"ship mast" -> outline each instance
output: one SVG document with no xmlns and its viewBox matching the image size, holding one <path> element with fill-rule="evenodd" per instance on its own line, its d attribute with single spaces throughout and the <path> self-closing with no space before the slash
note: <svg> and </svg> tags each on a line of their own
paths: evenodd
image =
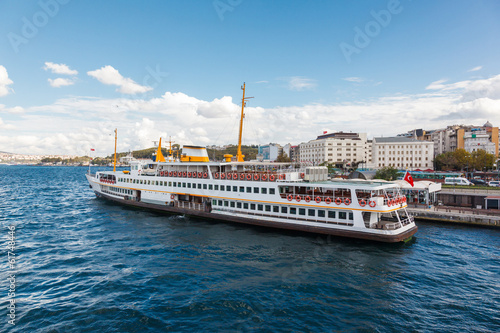
<svg viewBox="0 0 500 333">
<path fill-rule="evenodd" d="M 246 107 L 246 100 L 254 97 L 245 97 L 245 82 L 241 88 L 243 90 L 242 105 L 240 120 L 239 137 L 238 144 L 238 148 L 236 158 L 237 158 L 237 162 L 243 162 L 244 160 L 244 156 L 241 151 L 242 132 L 243 128 L 244 110 L 245 105 Z"/>
<path fill-rule="evenodd" d="M 114 157 L 114 167 L 113 171 L 116 172 L 116 157 L 117 141 L 117 129 L 115 129 L 115 142 Z"/>
</svg>

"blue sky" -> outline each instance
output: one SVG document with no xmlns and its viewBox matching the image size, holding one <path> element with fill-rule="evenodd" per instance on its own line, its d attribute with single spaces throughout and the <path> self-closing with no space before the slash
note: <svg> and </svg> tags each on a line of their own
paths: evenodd
<svg viewBox="0 0 500 333">
<path fill-rule="evenodd" d="M 231 0 L 183 1 L 89 1 L 67 0 L 15 1 L 0 1 L 0 151 L 43 154 L 84 154 L 93 146 L 101 156 L 113 149 L 108 135 L 117 127 L 120 135 L 119 148 L 123 150 L 145 148 L 160 136 L 172 136 L 177 143 L 205 145 L 235 143 L 241 83 L 246 82 L 248 95 L 256 97 L 248 103 L 245 143 L 298 143 L 313 139 L 325 130 L 367 132 L 369 137 L 394 135 L 415 128 L 434 129 L 457 123 L 482 125 L 486 120 L 500 126 L 500 37 L 500 3 L 495 1 L 269 1 Z"/>
</svg>

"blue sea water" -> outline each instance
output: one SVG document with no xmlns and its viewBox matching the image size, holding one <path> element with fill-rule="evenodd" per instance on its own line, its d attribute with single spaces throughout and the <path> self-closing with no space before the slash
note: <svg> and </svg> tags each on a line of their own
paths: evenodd
<svg viewBox="0 0 500 333">
<path fill-rule="evenodd" d="M 86 168 L 63 167 L 0 166 L 1 245 L 0 272 L 0 331 L 6 332 L 352 332 L 500 332 L 500 230 L 427 223 L 420 223 L 415 242 L 405 245 L 394 245 L 278 231 L 241 225 L 153 213 L 109 203 L 95 197 L 85 180 Z M 9 274 L 15 272 L 15 325 L 9 324 Z M 15 226 L 15 267 L 11 269 L 8 262 L 8 226 Z"/>
</svg>

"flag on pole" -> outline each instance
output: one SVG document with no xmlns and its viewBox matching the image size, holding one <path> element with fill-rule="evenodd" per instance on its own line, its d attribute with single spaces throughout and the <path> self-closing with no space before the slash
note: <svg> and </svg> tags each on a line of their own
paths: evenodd
<svg viewBox="0 0 500 333">
<path fill-rule="evenodd" d="M 91 148 L 90 151 L 95 151 L 95 149 L 93 148 Z"/>
<path fill-rule="evenodd" d="M 323 131 L 323 134 L 327 134 L 327 131 Z"/>
<path fill-rule="evenodd" d="M 414 187 L 414 183 L 413 179 L 411 175 L 407 170 L 404 177 L 404 180 L 408 182 L 412 187 Z"/>
</svg>

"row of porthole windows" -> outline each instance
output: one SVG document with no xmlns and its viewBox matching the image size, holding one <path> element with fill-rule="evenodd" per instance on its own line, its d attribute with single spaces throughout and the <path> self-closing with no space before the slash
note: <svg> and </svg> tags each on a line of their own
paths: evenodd
<svg viewBox="0 0 500 333">
<path fill-rule="evenodd" d="M 275 189 L 273 188 L 242 186 L 236 186 L 212 184 L 208 184 L 194 183 L 163 181 L 130 179 L 126 178 L 120 178 L 118 182 L 124 182 L 128 183 L 148 185 L 165 186 L 200 189 L 208 190 L 223 191 L 228 191 L 245 193 L 268 194 L 275 194 Z"/>
<path fill-rule="evenodd" d="M 129 195 L 133 195 L 133 190 L 126 189 L 114 187 L 109 187 L 110 190 L 117 193 L 125 194 Z"/>
<path fill-rule="evenodd" d="M 254 203 L 250 203 L 238 201 L 222 200 L 212 200 L 212 205 L 215 207 L 224 207 L 264 212 L 268 212 L 280 214 L 286 214 L 313 217 L 326 218 L 333 219 L 337 218 L 341 220 L 353 220 L 353 213 L 346 211 L 330 210 L 307 208 L 290 207 L 282 205 L 271 205 Z"/>
</svg>

